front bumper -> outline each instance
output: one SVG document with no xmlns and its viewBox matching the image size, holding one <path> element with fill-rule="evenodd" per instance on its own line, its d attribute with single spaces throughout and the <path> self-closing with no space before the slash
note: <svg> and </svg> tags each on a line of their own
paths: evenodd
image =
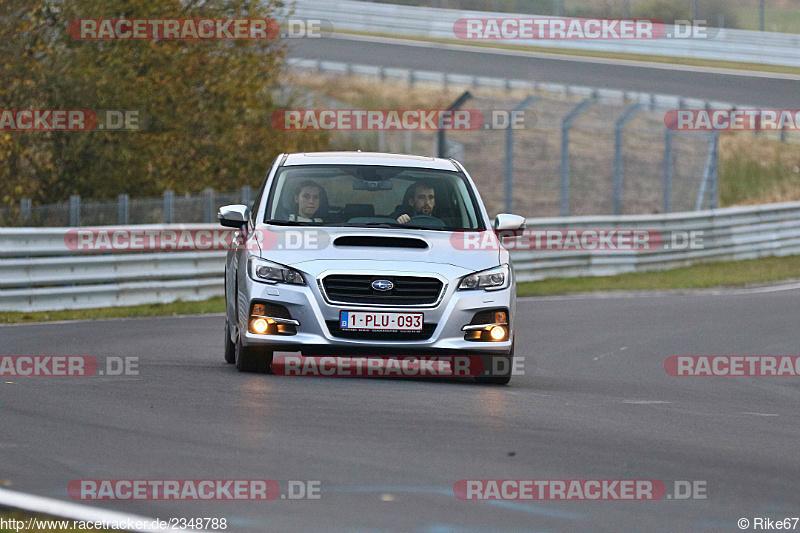
<svg viewBox="0 0 800 533">
<path fill-rule="evenodd" d="M 283 284 L 270 285 L 247 280 L 243 301 L 247 301 L 247 309 L 240 313 L 241 340 L 244 346 L 269 346 L 275 350 L 330 355 L 391 354 L 460 353 L 509 354 L 513 341 L 513 324 L 515 313 L 515 286 L 513 276 L 509 287 L 499 291 L 470 290 L 457 291 L 454 283 L 449 283 L 439 303 L 434 307 L 399 306 L 379 308 L 353 304 L 331 304 L 325 300 L 317 284 L 302 286 Z M 400 340 L 343 338 L 332 333 L 329 323 L 338 323 L 340 311 L 424 312 L 424 323 L 432 325 L 430 335 L 423 339 L 404 338 Z M 249 310 L 254 302 L 272 303 L 286 307 L 294 320 L 299 322 L 294 335 L 266 335 L 253 333 L 248 330 Z M 506 341 L 478 342 L 465 340 L 464 326 L 470 324 L 477 312 L 503 307 L 509 310 L 508 324 L 509 334 Z"/>
</svg>

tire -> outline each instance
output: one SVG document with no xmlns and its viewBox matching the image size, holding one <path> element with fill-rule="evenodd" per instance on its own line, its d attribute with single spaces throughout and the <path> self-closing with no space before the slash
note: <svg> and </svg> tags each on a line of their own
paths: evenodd
<svg viewBox="0 0 800 533">
<path fill-rule="evenodd" d="M 226 363 L 231 364 L 235 364 L 235 343 L 231 341 L 229 324 L 226 317 L 225 325 L 224 352 L 224 359 Z"/>
<path fill-rule="evenodd" d="M 240 337 L 237 336 L 237 340 L 235 344 L 235 366 L 237 370 L 241 372 L 258 373 L 269 373 L 273 357 L 273 351 L 258 347 L 246 347 L 242 346 Z"/>
<path fill-rule="evenodd" d="M 490 356 L 483 358 L 484 367 L 491 374 L 491 371 L 494 367 L 494 360 L 503 360 L 504 364 L 503 366 L 504 372 L 498 375 L 481 375 L 476 378 L 476 383 L 491 385 L 507 385 L 510 381 L 512 374 L 514 351 L 514 346 L 513 343 L 510 353 L 506 355 Z"/>
</svg>

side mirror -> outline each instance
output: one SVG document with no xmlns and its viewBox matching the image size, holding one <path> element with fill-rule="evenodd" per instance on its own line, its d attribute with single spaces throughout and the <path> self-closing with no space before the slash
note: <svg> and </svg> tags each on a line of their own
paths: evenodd
<svg viewBox="0 0 800 533">
<path fill-rule="evenodd" d="M 217 215 L 221 225 L 226 227 L 241 228 L 246 225 L 249 214 L 249 209 L 246 205 L 234 204 L 234 205 L 221 206 Z"/>
<path fill-rule="evenodd" d="M 494 231 L 515 230 L 521 230 L 525 229 L 526 223 L 526 219 L 521 216 L 510 214 L 502 213 L 497 215 L 494 224 Z"/>
</svg>

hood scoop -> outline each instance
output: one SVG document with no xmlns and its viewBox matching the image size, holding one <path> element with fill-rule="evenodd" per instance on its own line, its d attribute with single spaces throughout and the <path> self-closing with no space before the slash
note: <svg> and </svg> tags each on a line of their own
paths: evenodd
<svg viewBox="0 0 800 533">
<path fill-rule="evenodd" d="M 354 247 L 375 247 L 398 248 L 428 249 L 428 243 L 421 239 L 405 237 L 367 236 L 342 236 L 335 239 L 333 243 L 335 246 Z"/>
</svg>

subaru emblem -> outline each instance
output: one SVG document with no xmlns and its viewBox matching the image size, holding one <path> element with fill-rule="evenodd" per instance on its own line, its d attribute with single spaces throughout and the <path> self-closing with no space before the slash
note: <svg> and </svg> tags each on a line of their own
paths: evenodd
<svg viewBox="0 0 800 533">
<path fill-rule="evenodd" d="M 388 291 L 393 289 L 394 285 L 391 281 L 387 280 L 377 280 L 373 281 L 371 285 L 374 290 L 381 291 Z"/>
</svg>

